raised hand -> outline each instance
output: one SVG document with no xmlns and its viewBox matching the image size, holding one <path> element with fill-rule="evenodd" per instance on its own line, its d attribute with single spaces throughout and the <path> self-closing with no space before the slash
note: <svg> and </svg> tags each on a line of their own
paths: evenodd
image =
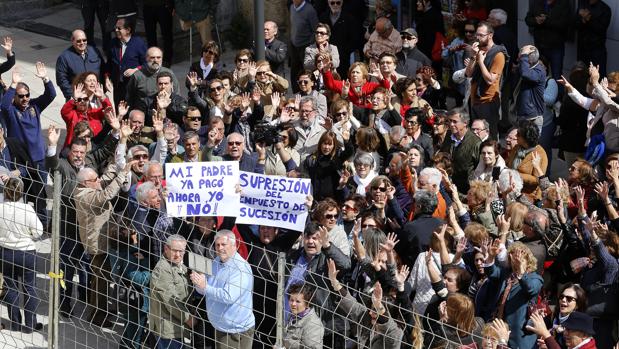
<svg viewBox="0 0 619 349">
<path fill-rule="evenodd" d="M 256 104 L 260 104 L 262 96 L 260 88 L 256 86 L 253 90 L 251 94 L 251 98 L 255 105 Z"/>
<path fill-rule="evenodd" d="M 606 172 L 606 177 L 613 180 L 614 184 L 615 183 L 619 182 L 619 162 L 617 161 L 611 161 L 607 167 Z"/>
<path fill-rule="evenodd" d="M 253 82 L 253 78 L 254 80 L 257 72 L 256 63 L 254 62 L 249 62 L 248 65 L 248 73 L 252 80 Z"/>
<path fill-rule="evenodd" d="M 109 92 L 113 92 L 113 84 L 110 78 L 109 77 L 105 77 L 105 86 L 107 91 Z"/>
<path fill-rule="evenodd" d="M 6 55 L 10 55 L 12 52 L 13 41 L 11 37 L 7 36 L 3 38 L 3 42 L 0 46 L 5 50 L 6 54 Z"/>
<path fill-rule="evenodd" d="M 438 240 L 439 241 L 444 243 L 445 239 L 445 235 L 447 226 L 446 224 L 443 224 L 441 227 L 440 231 L 434 231 L 433 234 Z"/>
<path fill-rule="evenodd" d="M 22 77 L 19 71 L 19 67 L 17 66 L 13 69 L 12 76 L 12 87 L 13 87 L 17 86 L 15 85 L 22 81 Z"/>
<path fill-rule="evenodd" d="M 126 139 L 130 137 L 133 133 L 134 131 L 130 125 L 130 123 L 128 119 L 123 119 L 121 122 L 121 126 L 120 130 L 121 136 L 122 139 Z"/>
<path fill-rule="evenodd" d="M 198 86 L 199 82 L 199 80 L 197 72 L 193 71 L 190 71 L 187 75 L 187 79 L 190 85 L 190 89 L 193 90 Z"/>
<path fill-rule="evenodd" d="M 376 63 L 371 63 L 369 69 L 370 67 L 370 74 L 371 76 L 380 77 L 381 75 L 380 69 Z"/>
<path fill-rule="evenodd" d="M 118 105 L 118 116 L 119 118 L 123 118 L 127 115 L 129 108 L 129 107 L 126 101 L 122 100 L 121 100 Z"/>
<path fill-rule="evenodd" d="M 595 191 L 602 200 L 606 203 L 609 201 L 609 187 L 608 182 L 600 182 L 595 184 Z"/>
<path fill-rule="evenodd" d="M 458 241 L 456 248 L 456 253 L 458 253 L 462 254 L 466 249 L 468 242 L 467 238 L 465 237 L 461 237 Z"/>
<path fill-rule="evenodd" d="M 190 275 L 190 278 L 195 287 L 199 288 L 200 289 L 205 289 L 207 285 L 207 283 L 205 275 L 201 273 L 194 272 L 192 271 Z"/>
<path fill-rule="evenodd" d="M 347 184 L 351 176 L 351 174 L 347 169 L 343 169 L 340 178 L 339 183 L 339 187 L 342 188 Z"/>
<path fill-rule="evenodd" d="M 280 106 L 281 98 L 281 94 L 278 92 L 273 92 L 270 97 L 271 99 L 271 103 L 274 108 L 278 108 Z M 284 109 L 286 109 L 285 107 Z"/>
<path fill-rule="evenodd" d="M 241 107 L 242 111 L 244 111 L 249 107 L 251 103 L 250 94 L 247 92 L 241 94 Z"/>
<path fill-rule="evenodd" d="M 333 120 L 331 117 L 327 116 L 319 123 L 328 131 L 331 130 L 333 126 Z"/>
<path fill-rule="evenodd" d="M 387 240 L 383 243 L 380 244 L 381 249 L 387 253 L 392 252 L 395 246 L 399 241 L 396 234 L 392 232 L 387 235 Z"/>
<path fill-rule="evenodd" d="M 330 246 L 330 244 L 328 230 L 326 227 L 322 226 L 319 229 L 320 239 L 322 247 L 323 248 L 329 248 Z"/>
<path fill-rule="evenodd" d="M 36 62 L 35 67 L 35 76 L 42 79 L 46 79 L 47 77 L 47 71 L 45 66 L 44 63 L 40 62 Z"/>
<path fill-rule="evenodd" d="M 526 325 L 526 329 L 534 333 L 543 338 L 548 338 L 546 337 L 552 336 L 551 335 L 546 326 L 542 315 L 536 312 L 532 314 L 531 313 L 530 319 L 532 326 Z"/>
<path fill-rule="evenodd" d="M 119 131 L 121 126 L 120 121 L 115 112 L 113 107 L 109 107 L 105 108 L 104 112 L 104 116 L 108 123 L 112 128 L 114 130 L 115 130 Z"/>
<path fill-rule="evenodd" d="M 166 109 L 169 105 L 171 102 L 171 96 L 164 90 L 163 90 L 158 93 L 156 100 L 157 98 L 157 107 L 159 110 Z"/>
<path fill-rule="evenodd" d="M 310 211 L 313 205 L 314 197 L 310 194 L 306 196 L 305 205 L 306 209 L 309 211 Z"/>
<path fill-rule="evenodd" d="M 501 235 L 507 234 L 509 232 L 511 225 L 511 217 L 507 217 L 507 220 L 504 215 L 499 215 L 496 220 L 496 224 L 498 228 Z"/>
<path fill-rule="evenodd" d="M 403 264 L 398 271 L 395 276 L 395 280 L 396 280 L 398 286 L 403 286 L 407 279 L 410 272 L 410 268 L 407 265 Z"/>
<path fill-rule="evenodd" d="M 60 130 L 55 127 L 54 125 L 50 125 L 48 128 L 48 132 L 47 137 L 49 146 L 57 146 L 60 136 Z"/>
<path fill-rule="evenodd" d="M 498 336 L 501 341 L 506 342 L 510 339 L 509 338 L 511 331 L 509 330 L 509 326 L 503 321 L 499 319 L 495 319 L 491 322 L 490 326 L 495 332 Z"/>
<path fill-rule="evenodd" d="M 158 113 L 154 113 L 153 116 L 153 127 L 156 133 L 158 134 L 163 133 L 164 125 L 164 118 Z"/>
<path fill-rule="evenodd" d="M 207 139 L 207 145 L 209 148 L 213 148 L 217 143 L 218 134 L 218 130 L 213 128 L 208 132 Z"/>
<path fill-rule="evenodd" d="M 83 98 L 87 97 L 87 95 L 84 88 L 84 84 L 82 83 L 78 83 L 73 89 L 73 95 L 74 99 Z"/>
<path fill-rule="evenodd" d="M 361 218 L 357 218 L 355 221 L 355 223 L 352 230 L 353 238 L 354 239 L 358 239 L 361 232 Z"/>
<path fill-rule="evenodd" d="M 279 118 L 280 124 L 286 123 L 290 121 L 291 119 L 291 115 L 289 110 L 287 109 L 289 108 L 283 108 L 280 113 Z"/>
<path fill-rule="evenodd" d="M 594 66 L 592 62 L 590 62 L 588 72 L 589 70 L 589 75 L 590 77 L 589 81 L 591 85 L 594 85 L 598 83 L 599 81 L 600 76 L 599 71 L 599 66 Z"/>
<path fill-rule="evenodd" d="M 374 309 L 382 309 L 382 304 L 383 292 L 381 284 L 377 281 L 374 285 L 374 289 L 372 295 L 372 304 Z"/>
<path fill-rule="evenodd" d="M 583 188 L 581 186 L 577 186 L 573 189 L 578 203 L 578 204 L 583 206 L 584 207 L 585 196 L 585 192 Z"/>
<path fill-rule="evenodd" d="M 339 283 L 337 279 L 337 276 L 339 272 L 336 268 L 335 261 L 334 263 L 333 259 L 328 259 L 327 263 L 328 269 L 328 277 L 332 284 L 332 285 L 336 284 L 340 284 Z"/>
<path fill-rule="evenodd" d="M 99 99 L 103 99 L 105 94 L 104 89 L 102 84 L 97 84 L 95 88 L 94 95 Z"/>
</svg>

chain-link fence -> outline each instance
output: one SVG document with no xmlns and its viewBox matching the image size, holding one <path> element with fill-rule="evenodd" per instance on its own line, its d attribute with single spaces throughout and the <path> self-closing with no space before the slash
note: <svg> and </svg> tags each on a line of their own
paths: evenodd
<svg viewBox="0 0 619 349">
<path fill-rule="evenodd" d="M 413 313 L 408 291 L 389 281 L 387 276 L 399 272 L 394 266 L 372 271 L 365 270 L 352 251 L 342 251 L 334 246 L 322 247 L 307 234 L 264 227 L 255 232 L 250 226 L 236 226 L 227 218 L 205 217 L 186 219 L 168 217 L 157 199 L 148 200 L 148 190 L 137 190 L 114 164 L 100 172 L 80 173 L 81 186 L 76 184 L 76 168 L 64 159 L 52 161 L 49 180 L 46 172 L 5 161 L 6 172 L 2 172 L 4 200 L 0 205 L 0 245 L 3 282 L 2 323 L 6 328 L 0 332 L 0 340 L 6 348 L 131 348 L 178 347 L 183 341 L 187 348 L 214 348 L 217 341 L 253 340 L 253 347 L 313 347 L 342 348 L 350 346 L 380 348 L 435 348 L 480 346 L 483 323 L 448 325 L 455 320 L 436 321 L 444 310 L 441 297 L 429 302 L 427 316 Z M 223 251 L 216 242 L 216 230 L 230 229 L 238 246 L 239 256 L 224 266 L 214 258 Z M 342 288 L 337 291 L 329 277 L 329 263 L 332 259 Z M 204 286 L 189 274 L 207 272 Z M 380 302 L 376 301 L 380 284 L 383 296 Z M 311 312 L 303 308 L 310 297 Z M 225 335 L 238 331 L 240 336 Z"/>
</svg>

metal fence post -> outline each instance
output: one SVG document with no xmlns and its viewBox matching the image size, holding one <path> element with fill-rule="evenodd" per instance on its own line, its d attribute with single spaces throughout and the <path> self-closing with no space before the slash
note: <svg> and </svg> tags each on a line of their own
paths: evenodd
<svg viewBox="0 0 619 349">
<path fill-rule="evenodd" d="M 286 255 L 283 251 L 278 254 L 278 286 L 276 302 L 277 311 L 276 312 L 276 321 L 277 325 L 276 330 L 276 348 L 283 348 L 284 312 L 284 306 L 285 278 L 285 273 Z"/>
<path fill-rule="evenodd" d="M 61 202 L 61 198 L 62 176 L 60 172 L 56 171 L 53 178 L 53 190 L 52 218 L 51 241 L 50 266 L 50 271 L 49 310 L 48 317 L 49 321 L 48 328 L 48 349 L 54 349 L 58 348 L 59 300 L 59 294 L 61 281 L 60 276 L 60 263 L 59 258 L 60 240 Z"/>
</svg>

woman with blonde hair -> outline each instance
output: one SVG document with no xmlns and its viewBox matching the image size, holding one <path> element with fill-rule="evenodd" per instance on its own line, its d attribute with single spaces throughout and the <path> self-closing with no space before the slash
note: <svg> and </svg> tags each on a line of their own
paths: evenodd
<svg viewBox="0 0 619 349">
<path fill-rule="evenodd" d="M 523 227 L 526 216 L 529 210 L 527 206 L 519 202 L 513 202 L 507 206 L 505 213 L 506 213 L 506 218 L 509 218 L 510 222 L 510 226 L 509 233 L 506 240 L 510 242 L 517 241 L 524 236 L 523 233 Z"/>
<path fill-rule="evenodd" d="M 507 267 L 501 267 L 495 263 L 495 258 L 502 248 L 500 242 L 497 238 L 494 242 L 484 247 L 487 252 L 485 271 L 490 281 L 500 285 L 495 317 L 506 321 L 512 331 L 508 343 L 510 348 L 532 348 L 535 344 L 537 337 L 533 334 L 524 330 L 527 320 L 528 305 L 537 298 L 543 284 L 543 278 L 535 272 L 537 268 L 537 261 L 530 249 L 521 242 L 513 242 L 507 250 L 508 258 Z"/>
<path fill-rule="evenodd" d="M 475 343 L 478 347 L 481 345 L 481 334 L 484 324 L 483 318 L 475 317 L 475 306 L 472 300 L 467 296 L 459 293 L 455 293 L 448 296 L 447 300 L 440 307 L 441 318 L 443 333 L 448 342 L 445 349 L 456 349 L 462 346 L 471 345 Z"/>
<path fill-rule="evenodd" d="M 470 182 L 470 186 L 466 196 L 470 214 L 473 221 L 480 223 L 492 234 L 496 234 L 497 229 L 487 200 L 492 194 L 492 184 L 489 182 L 478 180 L 474 180 Z"/>
<path fill-rule="evenodd" d="M 249 64 L 248 74 L 239 79 L 238 84 L 245 91 L 251 82 L 255 82 L 255 86 L 261 95 L 261 104 L 264 108 L 264 113 L 267 115 L 273 115 L 273 109 L 278 107 L 272 105 L 271 95 L 275 92 L 285 94 L 289 86 L 288 80 L 272 72 L 270 65 L 266 60 L 262 60 Z"/>
<path fill-rule="evenodd" d="M 343 99 L 347 99 L 355 105 L 360 107 L 371 108 L 372 105 L 370 99 L 375 89 L 380 86 L 389 89 L 390 85 L 389 79 L 384 79 L 379 83 L 369 82 L 369 73 L 367 65 L 361 62 L 356 62 L 351 65 L 348 74 L 348 79 L 345 81 L 335 79 L 329 67 L 323 66 L 321 71 L 326 88 L 336 93 L 340 93 Z"/>
</svg>

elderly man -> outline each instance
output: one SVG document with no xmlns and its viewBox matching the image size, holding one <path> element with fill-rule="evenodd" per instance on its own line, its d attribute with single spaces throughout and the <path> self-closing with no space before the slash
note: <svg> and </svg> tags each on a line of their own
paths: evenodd
<svg viewBox="0 0 619 349">
<path fill-rule="evenodd" d="M 198 134 L 194 131 L 189 131 L 184 133 L 182 140 L 184 151 L 182 154 L 178 153 L 174 155 L 170 158 L 168 162 L 176 163 L 183 162 L 197 162 L 202 161 L 203 153 L 200 149 L 200 138 Z"/>
<path fill-rule="evenodd" d="M 147 50 L 147 46 L 143 39 L 135 35 L 135 20 L 130 17 L 125 18 L 120 18 L 116 21 L 115 30 L 116 37 L 112 39 L 110 51 L 108 55 L 109 59 L 108 63 L 110 72 L 110 78 L 114 86 L 114 102 L 116 106 L 126 95 L 126 85 L 133 74 L 146 64 L 145 55 Z"/>
<path fill-rule="evenodd" d="M 186 99 L 179 94 L 177 89 L 173 86 L 175 78 L 171 72 L 165 71 L 160 71 L 155 77 L 157 91 L 139 100 L 136 107 L 146 113 L 146 119 L 145 121 L 147 125 L 152 125 L 153 111 L 156 110 L 165 109 L 167 118 L 180 125 L 188 107 Z"/>
<path fill-rule="evenodd" d="M 416 76 L 417 70 L 423 66 L 432 66 L 432 61 L 422 52 L 421 52 L 417 46 L 418 40 L 418 35 L 414 28 L 407 28 L 400 33 L 402 41 L 402 50 L 396 54 L 398 61 L 396 69 L 397 72 L 405 76 Z"/>
<path fill-rule="evenodd" d="M 238 133 L 231 133 L 227 138 L 227 152 L 222 156 L 217 156 L 211 155 L 215 144 L 216 130 L 211 130 L 209 133 L 209 138 L 202 154 L 203 161 L 239 161 L 239 169 L 242 171 L 264 174 L 264 168 L 266 160 L 266 151 L 265 146 L 259 143 L 255 145 L 256 151 L 248 154 L 244 150 L 244 140 L 242 135 Z M 288 171 L 292 170 L 292 168 L 286 170 Z"/>
<path fill-rule="evenodd" d="M 479 149 L 481 141 L 468 127 L 470 118 L 467 112 L 463 109 L 453 109 L 447 113 L 447 117 L 451 134 L 451 139 L 444 143 L 442 151 L 450 153 L 452 157 L 453 171 L 453 182 L 457 185 L 458 189 L 461 193 L 466 193 L 469 188 L 468 178 L 478 164 L 479 158 Z"/>
<path fill-rule="evenodd" d="M 215 249 L 217 256 L 213 262 L 212 273 L 207 279 L 203 274 L 191 273 L 191 279 L 198 293 L 205 295 L 208 318 L 216 330 L 215 334 L 216 348 L 222 348 L 248 349 L 252 348 L 255 320 L 253 312 L 253 274 L 249 263 L 238 254 L 236 238 L 233 232 L 229 230 L 219 230 L 215 237 Z"/>
<path fill-rule="evenodd" d="M 518 95 L 516 96 L 517 114 L 519 120 L 527 120 L 533 122 L 537 127 L 541 136 L 543 121 L 543 117 L 546 105 L 544 98 L 544 94 L 546 87 L 546 67 L 539 60 L 540 54 L 537 48 L 531 45 L 525 45 L 520 51 L 518 61 L 518 75 L 520 79 L 520 87 Z"/>
<path fill-rule="evenodd" d="M 414 206 L 415 216 L 413 220 L 406 223 L 398 234 L 400 242 L 396 247 L 396 250 L 403 259 L 403 263 L 412 268 L 419 254 L 429 249 L 433 232 L 443 224 L 442 220 L 431 216 L 438 206 L 437 196 L 435 193 L 427 190 L 417 190 L 414 195 Z"/>
<path fill-rule="evenodd" d="M 306 157 L 315 152 L 319 140 L 323 133 L 327 131 L 321 123 L 322 118 L 317 116 L 317 104 L 316 99 L 311 96 L 301 97 L 299 115 L 299 119 L 294 127 L 297 132 L 298 138 L 295 148 L 301 157 L 301 163 L 303 163 Z"/>
<path fill-rule="evenodd" d="M 390 53 L 394 55 L 402 49 L 402 40 L 399 33 L 388 18 L 382 17 L 376 20 L 375 30 L 370 36 L 363 49 L 363 53 L 370 61 L 370 63 L 378 63 L 379 57 L 382 53 Z"/>
<path fill-rule="evenodd" d="M 504 68 L 508 61 L 509 56 L 504 46 L 495 44 L 493 40 L 494 30 L 493 26 L 487 22 L 481 22 L 476 29 L 476 37 L 480 40 L 472 45 L 472 49 L 475 54 L 467 66 L 465 72 L 466 76 L 471 78 L 471 107 L 472 115 L 476 118 L 485 119 L 489 122 L 490 128 L 490 136 L 493 140 L 498 138 L 498 132 L 499 112 L 501 104 L 501 85 Z"/>
<path fill-rule="evenodd" d="M 471 131 L 483 142 L 489 139 L 489 124 L 487 120 L 481 119 L 476 119 L 472 121 L 471 127 Z"/>
<path fill-rule="evenodd" d="M 90 266 L 93 273 L 90 277 L 90 291 L 89 304 L 92 308 L 89 321 L 98 326 L 108 326 L 112 325 L 107 319 L 107 293 L 110 268 L 107 258 L 107 240 L 113 225 L 112 219 L 113 207 L 111 201 L 115 199 L 126 180 L 129 171 L 134 162 L 128 162 L 124 168 L 119 169 L 114 165 L 110 165 L 106 171 L 101 177 L 91 168 L 82 168 L 77 174 L 76 180 L 78 184 L 74 192 L 74 202 L 76 208 L 80 239 L 90 260 Z"/>
<path fill-rule="evenodd" d="M 148 146 L 155 141 L 156 135 L 154 129 L 150 126 L 145 126 L 145 114 L 142 110 L 134 109 L 129 114 L 129 124 L 133 132 L 129 137 L 127 141 L 128 147 L 130 148 L 135 145 L 141 145 Z"/>
<path fill-rule="evenodd" d="M 158 81 L 159 73 L 164 72 L 168 72 L 173 91 L 180 91 L 178 82 L 172 70 L 162 66 L 163 52 L 157 47 L 151 47 L 146 52 L 146 66 L 144 66 L 133 74 L 127 85 L 125 99 L 129 104 L 130 106 L 135 107 L 140 104 L 140 100 L 153 95 L 162 90 Z"/>
<path fill-rule="evenodd" d="M 288 57 L 287 52 L 287 45 L 276 38 L 278 33 L 278 27 L 276 23 L 272 21 L 266 21 L 264 24 L 265 50 L 265 58 L 269 63 L 273 73 L 283 77 L 285 74 L 284 68 Z"/>
<path fill-rule="evenodd" d="M 74 30 L 71 37 L 72 46 L 63 51 L 56 61 L 56 83 L 60 88 L 66 100 L 69 100 L 73 95 L 73 90 L 72 83 L 74 78 L 80 74 L 88 71 L 95 72 L 97 76 L 100 76 L 101 70 L 101 66 L 105 63 L 101 52 L 93 46 L 87 44 L 87 37 L 83 30 Z"/>
<path fill-rule="evenodd" d="M 149 325 L 149 330 L 158 337 L 156 349 L 183 349 L 183 332 L 185 324 L 191 327 L 193 322 L 189 313 L 184 310 L 188 307 L 184 306 L 192 291 L 187 276 L 188 269 L 183 263 L 183 258 L 186 251 L 187 242 L 184 237 L 176 234 L 168 237 L 164 246 L 163 256 L 152 271 L 150 282 L 151 301 L 148 315 Z"/>
</svg>

